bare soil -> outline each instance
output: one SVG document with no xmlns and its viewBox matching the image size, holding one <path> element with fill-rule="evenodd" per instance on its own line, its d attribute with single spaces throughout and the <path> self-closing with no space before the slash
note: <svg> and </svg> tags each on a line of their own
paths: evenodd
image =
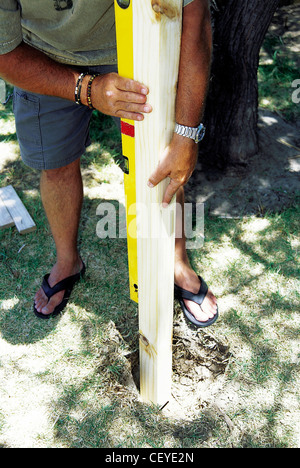
<svg viewBox="0 0 300 468">
<path fill-rule="evenodd" d="M 278 115 L 260 108 L 258 128 L 260 152 L 254 156 L 246 167 L 229 167 L 222 173 L 217 171 L 205 172 L 201 171 L 201 162 L 198 163 L 200 167 L 193 175 L 186 189 L 187 199 L 194 200 L 198 203 L 203 203 L 210 214 L 223 217 L 239 217 L 258 214 L 262 215 L 267 212 L 277 212 L 288 206 L 294 198 L 299 186 L 300 156 L 300 125 L 287 123 Z"/>
<path fill-rule="evenodd" d="M 258 131 L 259 135 L 259 153 L 253 156 L 246 167 L 228 167 L 223 173 L 213 170 L 204 172 L 199 160 L 197 169 L 186 188 L 187 198 L 200 203 L 205 203 L 205 208 L 213 215 L 224 217 L 238 217 L 259 214 L 263 215 L 266 211 L 277 212 L 289 205 L 299 187 L 300 155 L 300 121 L 293 123 L 286 122 L 279 113 L 272 113 L 263 109 L 259 109 Z M 299 28 L 300 16 L 300 5 L 283 7 L 276 13 L 268 33 L 280 37 L 282 41 L 281 51 L 293 59 L 296 68 L 300 69 L 300 32 Z M 291 96 L 293 90 L 291 86 Z"/>
</svg>

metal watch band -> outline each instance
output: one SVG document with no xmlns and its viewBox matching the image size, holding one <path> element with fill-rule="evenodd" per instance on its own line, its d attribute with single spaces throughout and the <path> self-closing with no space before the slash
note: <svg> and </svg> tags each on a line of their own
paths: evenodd
<svg viewBox="0 0 300 468">
<path fill-rule="evenodd" d="M 203 139 L 205 132 L 205 128 L 203 124 L 202 123 L 197 127 L 190 127 L 186 126 L 176 123 L 175 126 L 174 132 L 182 136 L 192 139 L 197 143 Z"/>
</svg>

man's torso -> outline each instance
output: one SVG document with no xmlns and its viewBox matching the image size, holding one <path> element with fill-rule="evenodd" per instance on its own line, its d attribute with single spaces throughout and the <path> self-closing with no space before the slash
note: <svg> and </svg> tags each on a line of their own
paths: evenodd
<svg viewBox="0 0 300 468">
<path fill-rule="evenodd" d="M 114 0 L 0 0 L 0 53 L 7 53 L 17 46 L 22 40 L 32 46 L 42 51 L 57 61 L 68 64 L 79 65 L 108 65 L 117 63 L 114 6 Z M 184 6 L 195 0 L 183 0 Z"/>
<path fill-rule="evenodd" d="M 82 64 L 116 63 L 116 50 L 114 8 L 113 0 L 18 0 L 21 10 L 21 17 L 24 41 L 42 50 L 62 62 Z"/>
</svg>

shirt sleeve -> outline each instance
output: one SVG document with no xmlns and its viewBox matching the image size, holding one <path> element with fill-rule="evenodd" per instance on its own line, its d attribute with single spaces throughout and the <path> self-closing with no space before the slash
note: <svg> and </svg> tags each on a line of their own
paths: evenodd
<svg viewBox="0 0 300 468">
<path fill-rule="evenodd" d="M 10 52 L 18 46 L 22 41 L 21 15 L 17 0 L 1 0 L 0 5 L 0 55 Z"/>
</svg>

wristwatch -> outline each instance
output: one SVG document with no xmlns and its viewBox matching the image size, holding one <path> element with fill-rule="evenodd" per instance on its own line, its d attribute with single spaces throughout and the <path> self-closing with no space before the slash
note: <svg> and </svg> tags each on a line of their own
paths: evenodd
<svg viewBox="0 0 300 468">
<path fill-rule="evenodd" d="M 197 143 L 198 143 L 204 138 L 205 134 L 205 128 L 203 124 L 202 123 L 197 127 L 190 127 L 182 125 L 176 123 L 175 126 L 174 132 L 182 136 L 187 137 L 194 140 L 196 144 Z"/>
</svg>

